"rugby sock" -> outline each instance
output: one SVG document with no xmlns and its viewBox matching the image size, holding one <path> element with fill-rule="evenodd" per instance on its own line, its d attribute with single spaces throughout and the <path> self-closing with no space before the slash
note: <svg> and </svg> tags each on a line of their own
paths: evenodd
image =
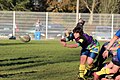
<svg viewBox="0 0 120 80">
<path fill-rule="evenodd" d="M 93 66 L 93 64 L 88 65 L 87 63 L 86 68 L 88 70 L 90 70 Z"/>
<path fill-rule="evenodd" d="M 89 65 L 87 63 L 85 69 L 84 74 L 88 73 L 87 72 L 87 70 L 90 70 L 93 66 L 93 64 Z"/>
<path fill-rule="evenodd" d="M 106 74 L 110 74 L 110 69 L 108 68 L 106 68 Z"/>
<path fill-rule="evenodd" d="M 85 69 L 84 74 L 84 76 L 87 72 L 87 69 Z"/>
<path fill-rule="evenodd" d="M 110 73 L 110 69 L 108 68 L 103 68 L 99 71 L 95 73 L 98 75 L 109 74 Z"/>
<path fill-rule="evenodd" d="M 81 64 L 79 68 L 79 73 L 80 71 L 79 75 L 80 77 L 84 77 L 85 65 L 83 65 Z"/>
<path fill-rule="evenodd" d="M 101 75 L 105 73 L 105 68 L 103 68 L 99 71 L 95 73 L 98 75 Z"/>
</svg>

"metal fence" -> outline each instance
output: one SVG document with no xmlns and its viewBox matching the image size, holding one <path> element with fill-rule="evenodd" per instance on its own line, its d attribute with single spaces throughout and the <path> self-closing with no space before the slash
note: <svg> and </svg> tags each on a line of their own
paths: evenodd
<svg viewBox="0 0 120 80">
<path fill-rule="evenodd" d="M 8 38 L 12 35 L 18 36 L 24 34 L 30 34 L 30 35 L 34 41 L 35 37 L 34 35 L 35 33 L 35 24 L 38 19 L 39 19 L 42 24 L 41 37 L 40 39 L 58 39 L 64 36 L 64 33 L 65 29 L 72 30 L 76 25 L 76 13 L 61 13 L 43 12 L 26 12 L 4 11 L 0 11 L 0 38 Z M 83 18 L 86 22 L 84 27 L 84 31 L 89 34 L 93 36 L 97 39 L 99 40 L 104 39 L 102 40 L 109 39 L 115 34 L 115 33 L 119 28 L 120 30 L 120 15 L 118 14 L 93 14 L 93 15 L 86 13 L 79 13 L 79 18 Z"/>
</svg>

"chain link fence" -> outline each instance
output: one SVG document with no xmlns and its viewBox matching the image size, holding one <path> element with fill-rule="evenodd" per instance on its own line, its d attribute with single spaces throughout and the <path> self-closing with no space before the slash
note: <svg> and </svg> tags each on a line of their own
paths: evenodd
<svg viewBox="0 0 120 80">
<path fill-rule="evenodd" d="M 59 39 L 63 37 L 64 35 L 65 29 L 72 30 L 76 25 L 76 13 L 61 13 L 43 12 L 24 12 L 4 11 L 0 11 L 0 39 L 8 38 L 12 35 L 16 36 L 17 38 L 20 35 L 25 34 L 29 34 L 34 41 L 35 39 L 35 25 L 38 20 L 39 19 L 42 25 L 40 32 L 41 32 L 41 36 L 40 39 Z M 89 34 L 93 36 L 97 39 L 100 40 L 104 40 L 112 38 L 115 33 L 119 28 L 120 30 L 120 15 L 118 14 L 91 14 L 93 15 L 86 13 L 79 13 L 79 18 L 83 18 L 86 22 L 84 26 L 84 31 Z"/>
</svg>

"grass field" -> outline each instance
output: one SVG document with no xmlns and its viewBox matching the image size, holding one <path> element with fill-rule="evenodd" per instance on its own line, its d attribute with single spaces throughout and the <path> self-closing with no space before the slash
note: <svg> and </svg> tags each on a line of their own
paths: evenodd
<svg viewBox="0 0 120 80">
<path fill-rule="evenodd" d="M 41 41 L 43 40 L 37 41 L 32 41 L 28 43 L 23 43 L 19 41 L 15 40 L 1 40 L 0 43 L 0 80 L 77 80 L 77 76 L 79 63 L 79 59 L 80 47 L 79 48 L 69 49 L 71 48 L 66 48 L 61 45 L 59 41 L 55 40 L 47 40 Z M 102 42 L 101 44 L 103 44 Z"/>
</svg>

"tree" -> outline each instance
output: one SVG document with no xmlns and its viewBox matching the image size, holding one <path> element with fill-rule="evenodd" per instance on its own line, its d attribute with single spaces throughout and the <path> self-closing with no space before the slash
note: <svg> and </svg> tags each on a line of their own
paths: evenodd
<svg viewBox="0 0 120 80">
<path fill-rule="evenodd" d="M 75 12 L 76 10 L 76 0 L 47 0 L 47 6 L 48 4 L 47 11 L 54 12 Z"/>
<path fill-rule="evenodd" d="M 29 5 L 29 0 L 16 0 L 16 5 L 13 5 L 13 10 L 16 11 L 29 11 L 30 10 Z M 13 1 L 14 3 L 14 0 Z"/>
<path fill-rule="evenodd" d="M 93 14 L 95 11 L 96 6 L 100 3 L 99 2 L 98 0 L 81 0 L 81 3 L 83 3 L 87 9 L 88 9 L 90 13 L 89 24 L 92 24 L 93 20 Z"/>
<path fill-rule="evenodd" d="M 28 0 L 0 0 L 0 10 L 14 11 L 29 11 L 30 9 L 29 5 L 30 1 Z"/>
<path fill-rule="evenodd" d="M 119 6 L 120 0 L 100 0 L 99 13 L 119 13 Z"/>
<path fill-rule="evenodd" d="M 32 7 L 32 11 L 45 12 L 46 12 L 47 4 L 46 5 L 47 0 L 30 0 L 30 3 Z"/>
<path fill-rule="evenodd" d="M 12 0 L 0 0 L 0 10 L 10 10 L 12 5 Z"/>
</svg>

